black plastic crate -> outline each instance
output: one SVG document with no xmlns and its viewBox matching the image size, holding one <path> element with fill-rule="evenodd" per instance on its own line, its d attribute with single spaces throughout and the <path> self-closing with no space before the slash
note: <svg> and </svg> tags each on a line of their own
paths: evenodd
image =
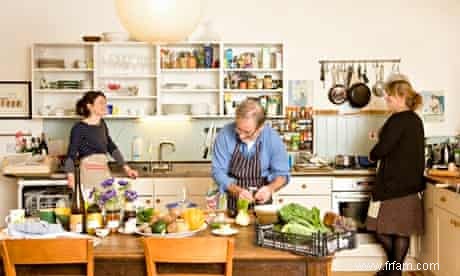
<svg viewBox="0 0 460 276">
<path fill-rule="evenodd" d="M 335 252 L 346 249 L 352 249 L 357 247 L 357 243 L 356 232 L 330 233 L 314 233 L 309 236 L 278 232 L 273 230 L 274 225 L 256 225 L 256 242 L 259 246 L 289 251 L 295 254 L 307 256 L 324 256 L 333 255 Z"/>
</svg>

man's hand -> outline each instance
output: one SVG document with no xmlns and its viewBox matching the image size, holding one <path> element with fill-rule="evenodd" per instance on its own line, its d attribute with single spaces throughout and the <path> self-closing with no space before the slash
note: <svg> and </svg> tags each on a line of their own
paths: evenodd
<svg viewBox="0 0 460 276">
<path fill-rule="evenodd" d="M 254 200 L 253 195 L 252 197 L 252 193 L 245 189 L 241 189 L 238 194 L 238 197 L 241 199 L 245 199 L 249 201 L 249 202 L 253 202 Z"/>
<path fill-rule="evenodd" d="M 262 187 L 256 192 L 255 196 L 255 200 L 259 203 L 265 203 L 270 200 L 273 192 L 272 188 L 268 185 Z"/>
</svg>

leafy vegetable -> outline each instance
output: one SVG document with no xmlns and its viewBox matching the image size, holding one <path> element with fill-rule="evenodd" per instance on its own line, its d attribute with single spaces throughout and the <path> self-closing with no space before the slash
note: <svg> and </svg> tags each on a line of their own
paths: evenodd
<svg viewBox="0 0 460 276">
<path fill-rule="evenodd" d="M 245 199 L 238 199 L 237 204 L 237 210 L 240 211 L 242 210 L 247 212 L 249 207 L 249 201 Z"/>
<path fill-rule="evenodd" d="M 296 203 L 291 203 L 282 207 L 279 212 L 281 219 L 287 224 L 283 227 L 282 232 L 293 233 L 292 231 L 311 232 L 329 232 L 330 230 L 323 223 L 320 216 L 320 211 L 318 208 L 314 207 L 310 209 Z M 299 224 L 300 225 L 309 229 L 308 230 L 299 228 Z M 286 226 L 290 224 L 290 226 Z"/>
<path fill-rule="evenodd" d="M 249 225 L 250 221 L 250 218 L 248 213 L 249 201 L 244 199 L 238 199 L 237 204 L 238 213 L 235 220 L 236 224 L 240 225 L 241 226 L 245 226 Z"/>
<path fill-rule="evenodd" d="M 286 224 L 282 227 L 281 232 L 286 233 L 296 234 L 301 235 L 310 235 L 317 232 L 317 231 L 314 230 L 314 228 L 308 227 L 298 223 L 293 222 L 295 223 L 290 223 Z"/>
</svg>

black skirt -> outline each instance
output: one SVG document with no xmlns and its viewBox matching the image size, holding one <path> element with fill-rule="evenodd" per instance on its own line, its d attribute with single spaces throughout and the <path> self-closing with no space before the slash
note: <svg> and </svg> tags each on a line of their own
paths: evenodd
<svg viewBox="0 0 460 276">
<path fill-rule="evenodd" d="M 366 224 L 368 231 L 374 231 L 380 234 L 392 234 L 404 236 L 409 236 L 415 234 L 422 234 L 424 230 L 424 216 L 423 201 L 420 193 L 382 201 L 377 218 L 367 217 Z"/>
</svg>

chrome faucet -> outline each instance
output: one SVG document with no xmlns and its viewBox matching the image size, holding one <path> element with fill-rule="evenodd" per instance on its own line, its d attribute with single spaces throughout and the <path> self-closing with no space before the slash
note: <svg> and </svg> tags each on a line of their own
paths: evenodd
<svg viewBox="0 0 460 276">
<path fill-rule="evenodd" d="M 163 147 L 168 145 L 172 147 L 172 151 L 175 152 L 175 143 L 172 141 L 163 141 L 159 143 L 158 152 L 158 166 L 154 166 L 156 167 L 154 169 L 171 171 L 172 169 L 171 161 L 165 164 L 163 164 L 164 160 L 163 159 Z"/>
</svg>

